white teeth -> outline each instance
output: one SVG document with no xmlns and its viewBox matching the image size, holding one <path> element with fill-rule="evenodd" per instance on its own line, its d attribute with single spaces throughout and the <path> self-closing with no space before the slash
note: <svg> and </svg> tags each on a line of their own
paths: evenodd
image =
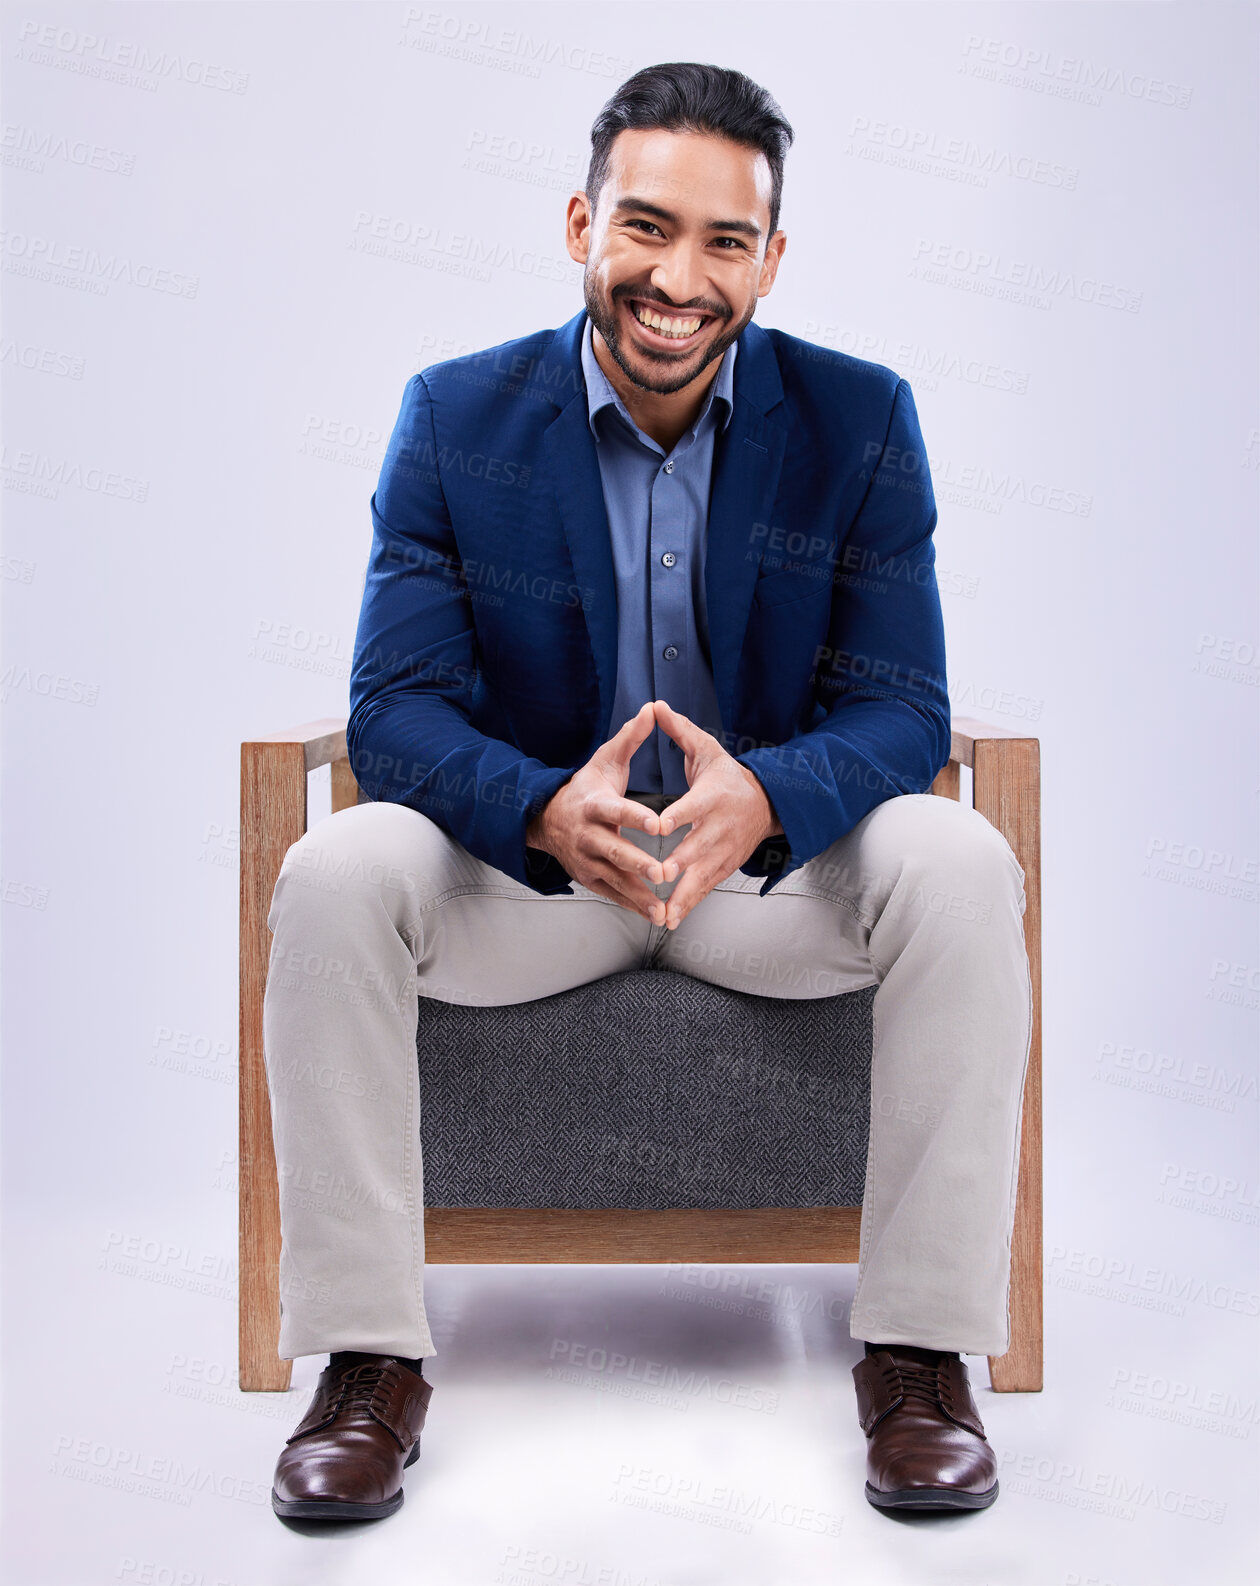
<svg viewBox="0 0 1260 1586">
<path fill-rule="evenodd" d="M 701 318 L 682 319 L 670 317 L 663 317 L 658 313 L 635 305 L 633 311 L 639 322 L 656 330 L 662 335 L 683 340 L 696 332 L 702 322 Z"/>
</svg>

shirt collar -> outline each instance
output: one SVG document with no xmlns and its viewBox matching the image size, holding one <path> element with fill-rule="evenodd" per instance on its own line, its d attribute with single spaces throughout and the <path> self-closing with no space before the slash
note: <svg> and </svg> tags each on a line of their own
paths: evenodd
<svg viewBox="0 0 1260 1586">
<path fill-rule="evenodd" d="M 600 366 L 593 347 L 593 325 L 588 313 L 585 319 L 581 344 L 581 358 L 588 399 L 588 421 L 597 441 L 599 436 L 596 420 L 597 414 L 608 406 L 614 406 L 632 430 L 637 427 Z M 693 438 L 712 406 L 720 404 L 716 416 L 720 428 L 725 429 L 729 424 L 733 409 L 733 374 L 737 344 L 733 343 L 723 354 L 717 374 L 710 386 L 706 400 L 692 428 Z"/>
</svg>

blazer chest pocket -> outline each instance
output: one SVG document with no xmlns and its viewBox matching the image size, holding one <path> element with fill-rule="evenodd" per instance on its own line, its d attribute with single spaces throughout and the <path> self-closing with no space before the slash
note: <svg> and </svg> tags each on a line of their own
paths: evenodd
<svg viewBox="0 0 1260 1586">
<path fill-rule="evenodd" d="M 832 580 L 832 570 L 829 563 L 817 563 L 807 567 L 773 573 L 759 578 L 755 584 L 754 597 L 758 606 L 764 609 L 789 604 L 813 595 L 829 594 Z"/>
</svg>

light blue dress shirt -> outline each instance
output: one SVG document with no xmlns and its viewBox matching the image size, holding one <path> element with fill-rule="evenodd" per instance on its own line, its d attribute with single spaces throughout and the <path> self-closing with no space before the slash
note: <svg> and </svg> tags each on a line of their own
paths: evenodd
<svg viewBox="0 0 1260 1586">
<path fill-rule="evenodd" d="M 721 737 L 721 723 L 712 674 L 704 575 L 712 464 L 718 424 L 727 427 L 733 406 L 734 343 L 725 352 L 697 420 L 669 453 L 637 426 L 600 367 L 594 351 L 592 322 L 587 316 L 582 336 L 581 358 L 611 537 L 618 603 L 617 675 L 610 737 L 648 701 L 660 697 L 707 732 Z M 657 727 L 631 758 L 627 792 L 686 793 L 685 752 Z"/>
</svg>

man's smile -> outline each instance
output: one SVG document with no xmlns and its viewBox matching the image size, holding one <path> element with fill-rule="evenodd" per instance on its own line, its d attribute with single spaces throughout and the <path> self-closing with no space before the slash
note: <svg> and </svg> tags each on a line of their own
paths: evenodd
<svg viewBox="0 0 1260 1586">
<path fill-rule="evenodd" d="M 636 298 L 621 298 L 620 309 L 632 323 L 637 338 L 651 348 L 675 351 L 688 351 L 697 344 L 711 324 L 717 321 L 718 316 L 698 311 L 667 310 L 651 300 Z"/>
</svg>

